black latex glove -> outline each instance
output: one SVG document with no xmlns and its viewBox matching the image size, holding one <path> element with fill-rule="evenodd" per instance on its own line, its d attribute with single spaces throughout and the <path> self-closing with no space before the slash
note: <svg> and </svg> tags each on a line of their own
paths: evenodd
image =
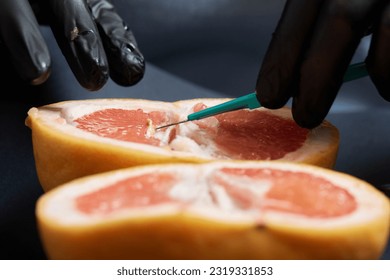
<svg viewBox="0 0 390 280">
<path fill-rule="evenodd" d="M 98 90 L 105 84 L 109 76 L 117 83 L 124 86 L 129 86 L 135 84 L 143 77 L 145 65 L 143 56 L 138 49 L 134 36 L 116 12 L 110 1 L 106 0 L 41 0 L 37 1 L 19 0 L 0 0 L 0 42 L 2 52 L 7 52 L 0 55 L 8 55 L 20 77 L 32 84 L 42 84 L 49 76 L 51 63 L 49 51 L 40 32 L 36 16 L 46 20 L 50 25 L 61 49 L 76 78 L 83 87 L 89 90 Z"/>
<path fill-rule="evenodd" d="M 390 0 L 287 0 L 283 13 L 270 43 L 257 80 L 256 90 L 259 100 L 263 106 L 270 108 L 278 108 L 286 104 L 290 97 L 293 97 L 292 111 L 295 120 L 301 127 L 312 128 L 320 124 L 327 115 L 342 84 L 344 75 L 361 38 L 372 31 L 372 37 L 370 49 L 366 62 L 369 74 L 379 92 L 386 100 L 390 101 Z"/>
</svg>

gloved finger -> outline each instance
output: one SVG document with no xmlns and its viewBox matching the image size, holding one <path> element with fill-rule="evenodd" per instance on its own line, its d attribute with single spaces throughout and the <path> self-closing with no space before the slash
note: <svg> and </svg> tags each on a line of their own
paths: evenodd
<svg viewBox="0 0 390 280">
<path fill-rule="evenodd" d="M 141 80 L 144 74 L 145 66 L 144 58 L 139 50 L 135 39 L 132 33 L 122 19 L 116 12 L 113 5 L 108 0 L 87 0 L 100 32 L 106 52 L 110 68 L 110 77 L 117 83 L 123 86 L 128 86 L 136 84 L 137 82 Z"/>
<path fill-rule="evenodd" d="M 85 88 L 89 90 L 98 90 L 105 84 L 108 79 L 108 63 L 98 30 L 87 5 L 84 0 L 71 0 L 67 1 L 57 0 L 48 0 L 50 7 L 50 11 L 52 15 L 51 20 L 51 27 L 58 43 L 69 65 L 79 83 Z"/>
<path fill-rule="evenodd" d="M 49 20 L 47 16 L 47 5 L 45 5 L 47 2 L 46 0 L 28 0 L 30 4 L 32 10 L 39 25 L 49 25 Z"/>
<path fill-rule="evenodd" d="M 300 61 L 307 43 L 307 39 L 312 31 L 311 29 L 316 19 L 323 1 L 315 0 L 288 0 L 266 53 L 257 79 L 256 90 L 259 100 L 263 106 L 270 108 L 277 108 L 282 107 L 297 90 L 298 70 L 300 65 Z"/>
<path fill-rule="evenodd" d="M 37 22 L 30 6 L 27 0 L 21 0 L 17 1 L 11 0 L 2 0 L 0 3 L 0 40 L 4 47 L 7 53 L 2 55 L 9 55 L 15 69 L 22 79 L 34 85 L 43 83 L 48 77 L 50 73 L 50 64 L 51 66 L 50 55 L 47 46 L 42 36 Z"/>
<path fill-rule="evenodd" d="M 381 96 L 388 101 L 390 101 L 390 1 L 386 1 L 388 2 L 384 9 L 379 23 L 376 27 L 374 31 L 372 36 L 370 48 L 368 56 L 366 60 L 366 64 L 371 78 Z"/>
<path fill-rule="evenodd" d="M 311 128 L 318 126 L 327 115 L 342 84 L 344 75 L 356 49 L 361 39 L 365 34 L 368 27 L 372 24 L 379 5 L 382 1 L 378 0 L 369 0 L 365 1 L 355 0 L 331 0 L 333 1 L 325 1 L 315 27 L 301 66 L 299 83 L 297 95 L 293 98 L 293 106 L 292 110 L 295 121 L 302 127 Z"/>
</svg>

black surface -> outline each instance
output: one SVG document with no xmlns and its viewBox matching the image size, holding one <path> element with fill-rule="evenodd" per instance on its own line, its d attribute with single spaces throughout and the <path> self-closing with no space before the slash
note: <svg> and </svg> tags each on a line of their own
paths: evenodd
<svg viewBox="0 0 390 280">
<path fill-rule="evenodd" d="M 147 60 L 145 78 L 135 86 L 126 88 L 115 85 L 111 80 L 100 92 L 90 92 L 80 87 L 70 71 L 48 28 L 42 28 L 53 58 L 53 69 L 51 77 L 44 85 L 36 87 L 25 86 L 7 69 L 1 68 L 1 80 L 3 84 L 1 90 L 0 131 L 0 259 L 46 259 L 40 243 L 35 226 L 35 203 L 42 191 L 36 176 L 32 148 L 30 130 L 24 123 L 29 108 L 64 100 L 115 97 L 141 98 L 170 101 L 201 97 L 232 97 L 242 95 L 253 91 L 259 66 L 274 25 L 285 1 L 266 1 L 204 0 L 190 1 L 168 0 L 163 1 L 155 0 L 139 1 L 114 1 L 134 32 Z M 390 183 L 390 151 L 389 147 L 390 129 L 388 122 L 390 115 L 390 105 L 381 99 L 367 77 L 344 85 L 327 119 L 340 129 L 341 144 L 335 169 L 358 177 L 376 185 Z M 362 44 L 355 58 L 356 62 L 365 56 L 366 46 Z M 382 259 L 390 259 L 390 252 L 388 248 Z M 165 16 L 171 12 L 175 17 Z"/>
</svg>

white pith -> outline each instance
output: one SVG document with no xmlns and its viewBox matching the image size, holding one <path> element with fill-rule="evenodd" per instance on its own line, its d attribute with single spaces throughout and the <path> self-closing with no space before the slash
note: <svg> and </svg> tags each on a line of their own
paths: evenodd
<svg viewBox="0 0 390 280">
<path fill-rule="evenodd" d="M 178 120 L 185 120 L 188 114 L 192 113 L 193 107 L 197 102 L 196 100 L 182 101 L 175 103 L 141 100 L 134 102 L 132 100 L 104 99 L 98 99 L 96 100 L 70 101 L 49 105 L 38 109 L 34 108 L 29 111 L 29 116 L 33 118 L 39 118 L 42 123 L 53 129 L 72 136 L 87 140 L 116 146 L 141 150 L 148 151 L 155 154 L 166 155 L 189 156 L 209 159 L 213 158 L 228 159 L 228 157 L 220 154 L 214 142 L 206 137 L 202 138 L 199 134 L 202 131 L 195 122 L 188 122 L 175 127 L 159 130 L 155 130 L 155 124 L 150 124 L 147 135 L 158 139 L 162 142 L 160 147 L 150 145 L 124 141 L 102 137 L 96 135 L 76 128 L 74 121 L 76 119 L 99 110 L 110 108 L 133 110 L 142 108 L 144 112 L 159 111 L 163 111 L 171 115 L 176 115 Z M 289 153 L 284 156 L 282 160 L 297 161 L 303 161 L 314 153 L 317 154 L 325 153 L 331 143 L 332 134 L 326 126 L 320 126 L 310 132 L 307 140 L 300 149 Z M 291 119 L 291 112 L 285 108 L 278 110 L 273 110 L 272 114 L 282 117 Z M 203 103 L 209 107 L 228 100 L 202 99 L 198 102 Z M 212 117 L 205 120 L 208 124 L 217 128 L 219 122 Z M 178 132 L 172 141 L 169 136 L 173 128 Z M 196 135 L 203 141 L 194 141 L 193 136 Z M 261 108 L 255 110 L 265 110 L 267 109 Z"/>
<path fill-rule="evenodd" d="M 341 228 L 355 224 L 363 224 L 381 216 L 385 201 L 376 191 L 369 190 L 369 186 L 364 182 L 346 175 L 331 171 L 305 165 L 300 165 L 278 162 L 243 162 L 239 164 L 235 162 L 216 162 L 199 165 L 189 164 L 139 167 L 135 169 L 125 169 L 77 180 L 49 192 L 44 202 L 39 209 L 41 214 L 54 223 L 66 226 L 85 226 L 110 221 L 120 221 L 120 220 L 185 214 L 221 222 L 251 224 L 266 224 L 270 222 L 292 227 L 329 228 Z M 351 193 L 356 200 L 358 207 L 353 213 L 334 218 L 312 218 L 302 215 L 268 210 L 263 212 L 256 208 L 244 209 L 237 207 L 223 189 L 208 181 L 209 175 L 222 167 L 236 167 L 267 168 L 308 173 L 325 179 Z M 178 183 L 171 189 L 169 196 L 181 202 L 176 202 L 142 208 L 127 208 L 115 211 L 107 215 L 93 214 L 85 214 L 76 209 L 74 203 L 76 198 L 84 194 L 90 193 L 126 178 L 142 174 L 151 174 L 160 172 L 166 172 L 179 175 Z M 258 181 L 250 179 L 246 181 L 232 176 L 230 183 L 245 189 L 256 189 L 255 194 L 260 198 L 266 193 L 272 182 L 265 180 Z M 216 190 L 217 203 L 213 202 L 209 194 L 210 189 Z"/>
</svg>

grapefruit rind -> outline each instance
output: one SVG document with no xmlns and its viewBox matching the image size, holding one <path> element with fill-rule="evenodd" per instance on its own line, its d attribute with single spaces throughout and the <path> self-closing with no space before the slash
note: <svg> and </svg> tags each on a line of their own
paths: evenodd
<svg viewBox="0 0 390 280">
<path fill-rule="evenodd" d="M 143 166 L 108 172 L 75 180 L 44 194 L 38 201 L 36 213 L 40 235 L 49 258 L 56 259 L 376 259 L 380 257 L 386 245 L 389 235 L 390 208 L 388 199 L 372 186 L 361 180 L 335 171 L 309 165 L 280 162 L 243 162 L 231 161 L 199 164 L 172 164 Z M 314 218 L 284 212 L 268 211 L 259 217 L 250 213 L 222 210 L 195 203 L 185 208 L 176 204 L 160 205 L 139 209 L 125 209 L 106 216 L 100 215 L 86 215 L 77 211 L 72 203 L 76 197 L 103 187 L 111 182 L 138 174 L 168 171 L 177 173 L 177 171 L 199 173 L 198 177 L 206 176 L 215 169 L 226 166 L 239 167 L 271 168 L 292 171 L 300 171 L 324 178 L 350 192 L 357 201 L 358 210 L 344 216 L 328 218 Z M 189 186 L 196 188 L 197 184 L 187 179 L 180 187 L 188 189 Z"/>
<path fill-rule="evenodd" d="M 230 100 L 229 99 L 197 99 L 172 102 L 165 102 L 135 99 L 103 99 L 72 101 L 66 101 L 30 109 L 26 121 L 27 126 L 31 127 L 34 156 L 38 177 L 43 189 L 47 191 L 73 179 L 110 170 L 148 164 L 173 163 L 177 162 L 190 163 L 196 163 L 213 161 L 218 159 L 207 154 L 207 149 L 197 147 L 185 136 L 175 142 L 175 149 L 181 148 L 188 149 L 188 152 L 173 150 L 167 146 L 156 147 L 151 145 L 122 141 L 98 136 L 76 128 L 73 121 L 79 117 L 97 110 L 106 108 L 141 109 L 147 112 L 155 110 L 165 112 L 169 115 L 173 115 L 176 120 L 184 120 L 198 102 L 211 106 Z M 300 162 L 331 168 L 335 162 L 338 150 L 339 136 L 337 128 L 325 120 L 322 125 L 310 131 L 306 141 L 300 149 L 290 153 L 280 160 Z M 290 109 L 283 108 L 279 110 L 269 110 L 272 114 L 292 119 Z M 159 133 L 161 139 L 166 139 L 171 131 L 169 129 Z M 196 125 L 190 122 L 182 126 L 183 130 L 193 129 Z M 255 110 L 267 110 L 263 108 Z"/>
</svg>

